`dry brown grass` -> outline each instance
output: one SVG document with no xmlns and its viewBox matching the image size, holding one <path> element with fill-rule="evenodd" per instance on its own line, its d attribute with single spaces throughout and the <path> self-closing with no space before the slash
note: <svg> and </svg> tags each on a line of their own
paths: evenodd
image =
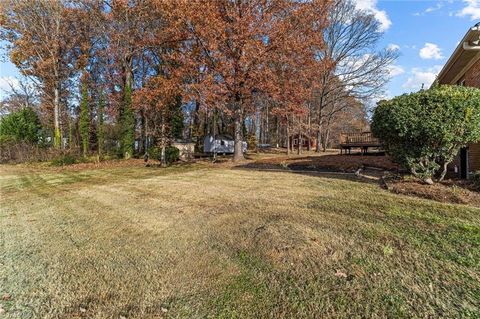
<svg viewBox="0 0 480 319">
<path fill-rule="evenodd" d="M 469 206 L 449 205 L 399 196 L 380 189 L 375 185 L 333 176 L 323 177 L 276 172 L 261 172 L 215 168 L 210 165 L 172 167 L 165 170 L 140 167 L 70 171 L 45 170 L 34 167 L 4 166 L 0 168 L 0 295 L 9 294 L 0 304 L 6 318 L 198 318 L 203 317 L 222 318 L 299 318 L 472 317 L 478 316 L 480 289 L 480 210 Z"/>
</svg>

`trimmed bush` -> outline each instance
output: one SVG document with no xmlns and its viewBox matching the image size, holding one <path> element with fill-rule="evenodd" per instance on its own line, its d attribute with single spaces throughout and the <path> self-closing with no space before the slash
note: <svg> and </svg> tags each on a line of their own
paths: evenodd
<svg viewBox="0 0 480 319">
<path fill-rule="evenodd" d="M 180 159 L 180 153 L 179 149 L 173 146 L 167 146 L 165 150 L 166 161 L 167 163 L 168 164 L 176 162 Z"/>
<path fill-rule="evenodd" d="M 71 154 L 63 154 L 59 156 L 51 161 L 51 165 L 54 166 L 63 166 L 76 164 L 78 162 L 77 157 Z"/>
<path fill-rule="evenodd" d="M 457 86 L 436 86 L 431 89 L 415 93 L 402 95 L 391 100 L 379 102 L 374 114 L 371 127 L 374 135 L 382 140 L 387 151 L 397 162 L 410 170 L 413 174 L 427 183 L 432 185 L 434 177 L 442 181 L 447 171 L 447 166 L 458 153 L 460 149 L 470 143 L 480 140 L 480 89 Z"/>
<path fill-rule="evenodd" d="M 180 153 L 179 149 L 173 146 L 167 146 L 165 149 L 165 157 L 167 164 L 170 164 L 176 162 L 180 159 Z M 149 158 L 152 159 L 156 160 L 161 161 L 161 148 L 159 147 L 153 147 L 148 150 Z"/>
</svg>

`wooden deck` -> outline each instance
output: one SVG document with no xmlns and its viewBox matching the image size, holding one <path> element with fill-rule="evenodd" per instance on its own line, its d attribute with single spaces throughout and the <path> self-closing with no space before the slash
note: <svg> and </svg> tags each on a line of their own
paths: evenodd
<svg viewBox="0 0 480 319">
<path fill-rule="evenodd" d="M 362 154 L 366 154 L 368 152 L 368 148 L 381 148 L 382 144 L 379 139 L 375 138 L 371 132 L 365 132 L 361 133 L 342 133 L 340 136 L 340 145 L 341 155 L 344 150 L 346 154 L 350 154 L 352 148 L 357 148 L 361 149 Z"/>
</svg>

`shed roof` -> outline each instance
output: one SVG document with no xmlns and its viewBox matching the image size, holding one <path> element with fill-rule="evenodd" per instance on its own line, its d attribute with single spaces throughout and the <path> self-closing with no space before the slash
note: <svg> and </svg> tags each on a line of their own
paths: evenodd
<svg viewBox="0 0 480 319">
<path fill-rule="evenodd" d="M 214 137 L 215 140 L 232 140 L 232 141 L 234 140 L 232 136 L 225 134 L 220 134 L 212 135 L 214 134 L 209 134 L 205 136 L 206 138 L 213 137 Z"/>
</svg>

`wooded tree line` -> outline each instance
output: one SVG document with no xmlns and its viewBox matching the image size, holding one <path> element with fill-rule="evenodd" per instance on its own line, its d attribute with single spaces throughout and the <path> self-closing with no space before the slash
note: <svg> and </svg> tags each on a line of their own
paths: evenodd
<svg viewBox="0 0 480 319">
<path fill-rule="evenodd" d="M 252 140 L 257 144 L 281 145 L 291 150 L 290 135 L 316 140 L 316 150 L 320 151 L 328 146 L 335 132 L 361 129 L 366 125 L 364 101 L 376 95 L 389 78 L 389 67 L 398 55 L 396 51 L 377 48 L 382 35 L 378 22 L 371 13 L 357 10 L 352 0 L 274 0 L 3 0 L 0 5 L 0 35 L 10 59 L 27 79 L 2 103 L 7 112 L 26 106 L 34 106 L 55 147 L 60 148 L 80 147 L 84 155 L 95 152 L 101 155 L 107 150 L 116 150 L 122 156 L 128 158 L 153 146 L 166 147 L 175 137 L 200 142 L 206 134 L 231 134 L 235 141 L 234 161 L 243 159 L 242 140 Z"/>
</svg>

